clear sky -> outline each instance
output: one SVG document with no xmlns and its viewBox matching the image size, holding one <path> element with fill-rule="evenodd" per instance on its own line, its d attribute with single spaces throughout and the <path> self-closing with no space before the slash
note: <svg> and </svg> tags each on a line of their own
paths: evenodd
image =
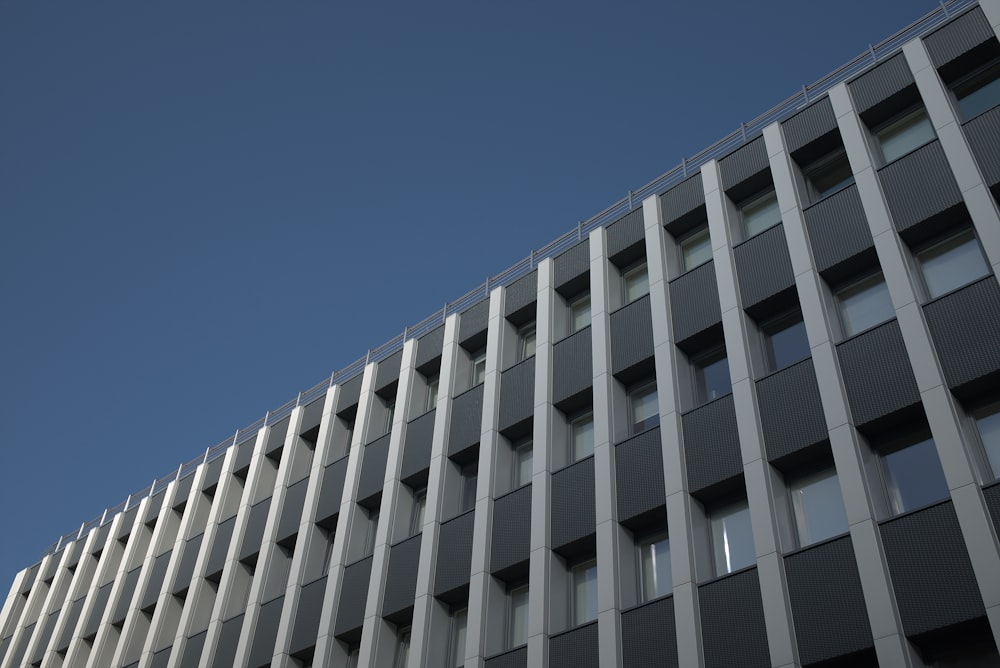
<svg viewBox="0 0 1000 668">
<path fill-rule="evenodd" d="M 37 561 L 46 545 L 320 381 L 620 198 L 641 186 L 936 6 L 936 0 L 873 0 L 740 2 L 393 2 L 39 2 L 0 2 L 0 403 L 0 590 L 3 597 L 15 572 Z"/>
</svg>

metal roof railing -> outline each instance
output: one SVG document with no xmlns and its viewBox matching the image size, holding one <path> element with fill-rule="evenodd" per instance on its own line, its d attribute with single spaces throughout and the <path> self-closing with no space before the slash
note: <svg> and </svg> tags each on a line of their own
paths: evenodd
<svg viewBox="0 0 1000 668">
<path fill-rule="evenodd" d="M 166 488 L 169 483 L 190 474 L 203 462 L 210 462 L 222 456 L 229 447 L 242 442 L 265 426 L 270 426 L 290 415 L 296 407 L 314 401 L 334 385 L 343 383 L 360 373 L 368 363 L 379 362 L 401 349 L 406 340 L 422 336 L 443 323 L 448 315 L 460 313 L 488 296 L 493 288 L 508 285 L 533 270 L 541 260 L 554 257 L 587 237 L 592 230 L 609 225 L 634 209 L 647 197 L 660 194 L 694 174 L 707 162 L 723 157 L 762 133 L 766 126 L 786 119 L 823 95 L 836 85 L 854 77 L 880 61 L 898 52 L 907 41 L 926 35 L 957 14 L 978 4 L 978 0 L 950 0 L 865 51 L 850 61 L 810 85 L 805 85 L 790 97 L 746 123 L 716 142 L 624 197 L 530 255 L 451 302 L 444 303 L 443 308 L 368 353 L 290 401 L 249 425 L 239 429 L 233 436 L 208 449 L 205 454 L 181 466 L 173 473 L 157 480 L 151 485 L 129 496 L 124 502 L 104 511 L 101 516 L 83 524 L 79 530 L 63 536 L 45 550 L 45 555 L 55 553 L 93 528 L 109 521 L 119 512 L 132 508 L 147 496 Z"/>
</svg>

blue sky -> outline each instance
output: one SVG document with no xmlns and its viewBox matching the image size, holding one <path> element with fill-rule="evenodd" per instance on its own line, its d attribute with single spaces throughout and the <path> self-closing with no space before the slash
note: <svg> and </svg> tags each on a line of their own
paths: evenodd
<svg viewBox="0 0 1000 668">
<path fill-rule="evenodd" d="M 17 0 L 0 4 L 0 245 L 0 418 L 4 439 L 0 472 L 0 589 L 58 538 L 361 356 L 618 199 L 641 186 L 936 6 L 933 0 L 841 0 L 833 13 L 829 4 L 776 0 L 763 15 L 755 3 L 577 2 L 528 3 L 136 2 L 44 3 Z"/>
</svg>

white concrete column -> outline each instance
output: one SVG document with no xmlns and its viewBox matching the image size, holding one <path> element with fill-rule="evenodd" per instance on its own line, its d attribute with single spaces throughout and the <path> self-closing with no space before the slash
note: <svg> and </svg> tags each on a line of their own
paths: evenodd
<svg viewBox="0 0 1000 668">
<path fill-rule="evenodd" d="M 959 408 L 946 386 L 909 271 L 905 248 L 894 229 L 878 178 L 864 140 L 864 133 L 845 85 L 841 84 L 830 91 L 830 96 L 862 200 L 879 259 L 896 314 L 909 360 L 912 367 L 927 419 L 986 609 L 990 619 L 995 642 L 1000 646 L 1000 577 L 1000 556 L 993 527 L 972 464 L 965 449 L 963 433 L 959 423 Z"/>
<path fill-rule="evenodd" d="M 43 557 L 27 600 L 20 614 L 15 631 L 10 643 L 8 653 L 0 667 L 5 668 L 15 668 L 13 664 L 13 657 L 14 651 L 23 640 L 28 626 L 35 624 L 32 635 L 41 622 L 41 609 L 48 597 L 50 587 L 43 584 L 42 575 L 52 560 L 60 561 L 64 553 L 48 554 Z M 29 658 L 28 653 L 29 647 L 25 652 L 25 658 Z"/>
<path fill-rule="evenodd" d="M 882 665 L 903 666 L 919 665 L 919 661 L 903 634 L 899 614 L 888 573 L 883 547 L 865 476 L 858 435 L 848 420 L 849 406 L 838 360 L 820 277 L 815 267 L 805 225 L 801 199 L 795 186 L 794 167 L 784 141 L 780 125 L 776 123 L 764 129 L 764 135 L 776 192 L 782 210 L 781 215 L 818 386 L 831 445 L 831 449 L 849 524 L 854 552 L 879 661 Z"/>
<path fill-rule="evenodd" d="M 411 637 L 409 668 L 443 665 L 449 648 L 434 640 L 444 635 L 440 631 L 448 626 L 450 620 L 433 597 L 433 583 L 440 537 L 440 527 L 443 517 L 444 482 L 448 464 L 447 449 L 455 371 L 458 353 L 458 316 L 454 314 L 445 320 L 438 394 L 432 439 L 424 522 L 418 567 Z"/>
<path fill-rule="evenodd" d="M 793 627 L 773 501 L 774 479 L 763 451 L 763 439 L 759 424 L 759 411 L 750 360 L 751 354 L 746 319 L 740 307 L 733 247 L 732 227 L 717 161 L 712 161 L 701 167 L 713 252 L 740 444 L 742 454 L 747 497 L 751 518 L 763 609 L 772 666 L 798 666 L 799 662 Z"/>
<path fill-rule="evenodd" d="M 71 590 L 72 582 L 75 578 L 75 574 L 69 573 L 68 566 L 76 553 L 84 548 L 84 540 L 77 540 L 64 548 L 59 554 L 59 564 L 53 582 L 50 587 L 38 619 L 33 636 L 28 646 L 24 660 L 29 661 L 40 649 L 43 653 L 43 662 L 45 650 L 55 641 L 54 628 L 46 643 L 46 647 L 39 647 L 43 641 L 42 632 L 48 621 L 48 617 L 56 611 L 65 610 L 66 606 L 66 597 Z M 80 557 L 86 557 L 86 553 Z"/>
<path fill-rule="evenodd" d="M 495 288 L 490 295 L 485 378 L 484 385 L 474 530 L 471 562 L 466 647 L 466 668 L 482 668 L 487 651 L 487 627 L 492 577 L 489 571 L 489 558 L 491 551 L 493 500 L 495 496 L 494 473 L 498 435 L 497 429 L 499 405 L 504 299 L 504 288 Z"/>
<path fill-rule="evenodd" d="M 15 615 L 17 603 L 17 599 L 20 595 L 20 590 L 24 582 L 30 567 L 18 572 L 15 576 L 12 584 L 3 606 L 0 610 L 0 636 L 4 633 L 9 623 Z"/>
</svg>

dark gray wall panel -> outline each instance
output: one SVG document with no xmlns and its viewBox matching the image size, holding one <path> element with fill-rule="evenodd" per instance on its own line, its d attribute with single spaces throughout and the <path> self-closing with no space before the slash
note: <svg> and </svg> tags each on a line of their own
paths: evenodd
<svg viewBox="0 0 1000 668">
<path fill-rule="evenodd" d="M 472 543 L 475 511 L 471 510 L 441 524 L 436 567 L 434 573 L 434 596 L 440 596 L 468 584 L 470 579 Z"/>
<path fill-rule="evenodd" d="M 769 162 L 763 137 L 758 137 L 720 160 L 719 165 L 721 173 L 723 189 L 727 191 L 764 171 L 769 169 Z"/>
<path fill-rule="evenodd" d="M 325 395 L 322 395 L 311 402 L 303 409 L 303 413 L 299 428 L 299 434 L 305 433 L 314 428 L 320 425 L 325 401 Z"/>
<path fill-rule="evenodd" d="M 270 456 L 275 459 L 280 459 L 280 457 L 275 457 L 274 453 L 281 450 L 283 448 L 288 429 L 290 418 L 285 418 L 270 427 L 268 431 L 267 438 L 264 451 L 265 455 Z"/>
<path fill-rule="evenodd" d="M 785 565 L 796 638 L 802 664 L 811 664 L 870 648 L 874 643 L 850 536 L 845 537 L 807 549 L 786 557 Z"/>
<path fill-rule="evenodd" d="M 837 350 L 848 398 L 855 424 L 860 427 L 920 402 L 920 395 L 909 362 L 898 323 L 894 320 L 837 345 Z"/>
<path fill-rule="evenodd" d="M 302 513 L 308 485 L 308 477 L 294 484 L 287 489 L 283 501 L 276 539 L 277 542 L 281 542 L 298 532 L 302 517 Z"/>
<path fill-rule="evenodd" d="M 199 665 L 200 657 L 204 648 L 205 642 L 207 635 L 207 631 L 203 631 L 187 639 L 180 664 L 181 668 L 187 668 Z"/>
<path fill-rule="evenodd" d="M 382 604 L 382 617 L 391 618 L 393 614 L 412 609 L 414 603 L 417 574 L 421 545 L 422 534 L 417 534 L 404 541 L 390 547 L 389 554 L 384 596 Z"/>
<path fill-rule="evenodd" d="M 368 444 L 364 448 L 360 479 L 357 496 L 358 503 L 364 502 L 380 494 L 384 483 L 390 439 L 391 434 L 387 434 Z"/>
<path fill-rule="evenodd" d="M 484 664 L 486 668 L 527 668 L 527 646 L 522 646 L 520 648 L 486 659 Z"/>
<path fill-rule="evenodd" d="M 490 568 L 492 573 L 501 572 L 510 567 L 528 560 L 530 552 L 531 485 L 527 485 L 495 500 L 493 514 L 493 537 L 491 549 Z"/>
<path fill-rule="evenodd" d="M 155 558 L 145 590 L 140 602 L 140 610 L 147 610 L 155 605 L 163 585 L 172 550 L 169 550 Z"/>
<path fill-rule="evenodd" d="M 863 113 L 906 88 L 915 82 L 902 52 L 867 72 L 853 81 L 848 86 L 855 103 L 855 107 L 859 113 Z"/>
<path fill-rule="evenodd" d="M 150 668 L 167 668 L 172 650 L 172 646 L 171 646 L 154 653 L 151 660 Z"/>
<path fill-rule="evenodd" d="M 95 540 L 93 541 L 91 549 L 91 554 L 98 554 L 104 550 L 111 528 L 111 518 L 109 517 L 104 525 L 96 530 Z"/>
<path fill-rule="evenodd" d="M 457 454 L 478 443 L 481 436 L 483 392 L 483 385 L 481 384 L 456 397 L 453 402 L 449 435 L 448 452 L 450 456 Z"/>
<path fill-rule="evenodd" d="M 991 275 L 979 281 L 925 305 L 924 310 L 928 324 L 948 386 L 955 391 L 1000 370 L 1000 288 L 995 277 Z"/>
<path fill-rule="evenodd" d="M 627 263 L 644 255 L 644 223 L 642 209 L 638 208 L 627 214 L 607 227 L 607 251 L 609 259 L 613 261 L 623 261 Z M 637 248 L 635 253 L 625 253 L 641 245 L 641 250 Z M 627 256 L 622 259 L 618 259 L 623 255 Z"/>
<path fill-rule="evenodd" d="M 212 575 L 221 571 L 225 565 L 228 548 L 233 536 L 236 521 L 236 517 L 234 516 L 219 525 L 215 535 L 207 566 L 206 575 Z"/>
<path fill-rule="evenodd" d="M 668 596 L 621 613 L 623 668 L 646 668 L 654 666 L 661 668 L 675 668 L 679 666 L 677 651 L 673 597 Z"/>
<path fill-rule="evenodd" d="M 271 499 L 270 497 L 251 506 L 246 527 L 242 539 L 238 560 L 244 560 L 260 551 L 262 543 L 268 514 L 270 507 Z"/>
<path fill-rule="evenodd" d="M 432 330 L 418 339 L 415 366 L 418 370 L 433 365 L 433 363 L 441 357 L 442 353 L 444 333 L 444 326 L 442 325 Z"/>
<path fill-rule="evenodd" d="M 998 534 L 1000 531 L 1000 484 L 995 484 L 991 486 L 983 489 L 983 494 L 995 528 Z"/>
<path fill-rule="evenodd" d="M 36 643 L 35 651 L 29 662 L 33 664 L 41 661 L 44 656 L 47 646 L 50 641 L 61 610 L 49 614 L 46 618 L 40 630 L 38 638 L 39 642 Z"/>
<path fill-rule="evenodd" d="M 459 321 L 458 343 L 471 350 L 476 349 L 484 345 L 489 318 L 489 300 L 485 299 L 462 312 Z"/>
<path fill-rule="evenodd" d="M 428 468 L 430 461 L 430 456 L 436 410 L 432 410 L 409 422 L 406 428 L 401 470 L 401 478 L 404 480 Z"/>
<path fill-rule="evenodd" d="M 988 186 L 993 187 L 1000 183 L 1000 107 L 995 107 L 965 124 L 964 128 L 967 139 L 985 180 Z"/>
<path fill-rule="evenodd" d="M 808 358 L 756 382 L 765 447 L 769 461 L 774 461 L 827 439 L 828 435 L 812 359 Z"/>
<path fill-rule="evenodd" d="M 940 504 L 884 522 L 880 526 L 887 561 L 904 631 L 910 637 L 984 616 L 985 610 L 951 500 Z"/>
<path fill-rule="evenodd" d="M 856 184 L 848 187 L 826 198 L 804 210 L 805 221 L 817 269 L 822 273 L 837 267 L 873 247 L 873 242 Z"/>
<path fill-rule="evenodd" d="M 245 615 L 241 614 L 223 622 L 218 642 L 214 654 L 208 664 L 214 666 L 233 665 L 237 649 L 243 621 Z"/>
<path fill-rule="evenodd" d="M 93 637 L 99 630 L 101 619 L 106 609 L 110 596 L 113 582 L 104 585 L 99 589 L 96 595 L 94 605 L 84 627 L 82 637 L 87 638 Z"/>
<path fill-rule="evenodd" d="M 349 457 L 344 457 L 326 466 L 324 470 L 315 521 L 320 522 L 338 513 L 341 505 L 348 461 Z"/>
<path fill-rule="evenodd" d="M 598 623 L 594 621 L 557 635 L 553 635 L 550 639 L 549 648 L 549 668 L 599 668 L 599 656 Z"/>
<path fill-rule="evenodd" d="M 519 325 L 535 320 L 534 307 L 537 300 L 538 286 L 537 269 L 513 282 L 506 288 L 504 302 L 504 315 Z"/>
<path fill-rule="evenodd" d="M 908 238 L 907 232 L 926 221 L 931 221 L 963 202 L 962 195 L 950 170 L 939 141 L 935 140 L 888 165 L 879 171 L 887 203 L 897 230 Z"/>
<path fill-rule="evenodd" d="M 119 526 L 118 532 L 116 537 L 120 540 L 130 535 L 131 531 L 133 530 L 138 511 L 138 505 L 124 512 L 122 520 Z"/>
<path fill-rule="evenodd" d="M 290 643 L 290 653 L 294 655 L 311 647 L 316 643 L 327 583 L 327 575 L 302 587 L 294 617 Z"/>
<path fill-rule="evenodd" d="M 56 651 L 62 651 L 68 648 L 73 638 L 74 633 L 86 600 L 86 595 L 81 597 L 72 602 L 67 612 L 67 622 L 55 646 Z M 0 658 L 4 655 L 0 650 Z"/>
<path fill-rule="evenodd" d="M 399 377 L 402 353 L 401 350 L 394 353 L 378 363 L 376 372 L 375 391 L 377 392 L 397 382 Z"/>
<path fill-rule="evenodd" d="M 182 554 L 174 584 L 171 591 L 175 594 L 180 594 L 188 589 L 193 578 L 196 563 L 204 537 L 203 533 L 186 541 L 182 549 Z"/>
<path fill-rule="evenodd" d="M 249 439 L 236 446 L 237 448 L 233 471 L 238 474 L 248 469 L 252 460 L 255 443 L 255 439 Z"/>
<path fill-rule="evenodd" d="M 224 462 L 224 457 L 220 456 L 208 464 L 202 482 L 202 491 L 214 489 L 219 482 Z"/>
<path fill-rule="evenodd" d="M 570 546 L 577 541 L 596 532 L 594 458 L 589 457 L 552 474 L 551 479 L 551 541 L 554 550 Z"/>
<path fill-rule="evenodd" d="M 661 209 L 664 225 L 671 234 L 677 236 L 687 231 L 683 223 L 692 217 L 692 213 L 703 208 L 705 204 L 703 183 L 701 173 L 698 172 L 667 191 L 660 196 Z M 696 218 L 702 217 L 699 212 Z"/>
<path fill-rule="evenodd" d="M 557 405 L 566 400 L 577 395 L 591 387 L 593 382 L 592 349 L 592 330 L 589 326 L 555 344 L 552 351 L 553 395 L 553 403 Z"/>
<path fill-rule="evenodd" d="M 734 248 L 734 253 L 741 296 L 744 309 L 751 311 L 753 307 L 789 289 L 794 287 L 794 276 L 784 232 L 783 225 L 779 224 L 739 245 Z"/>
<path fill-rule="evenodd" d="M 350 642 L 355 642 L 360 639 L 361 628 L 363 624 L 373 557 L 369 557 L 347 566 L 344 573 L 338 611 L 335 626 L 335 635 Z"/>
<path fill-rule="evenodd" d="M 925 43 L 932 63 L 938 68 L 950 62 L 983 42 L 996 37 L 981 9 L 977 7 L 924 38 Z"/>
<path fill-rule="evenodd" d="M 752 568 L 734 575 L 719 579 L 699 587 L 700 609 L 706 668 L 728 668 L 732 666 L 750 667 L 755 666 L 767 667 L 771 666 L 763 614 L 757 568 Z"/>
<path fill-rule="evenodd" d="M 790 153 L 794 153 L 814 141 L 838 128 L 837 121 L 830 102 L 829 97 L 824 96 L 821 100 L 809 106 L 782 123 L 786 144 Z"/>
<path fill-rule="evenodd" d="M 135 568 L 127 573 L 111 616 L 111 623 L 119 625 L 123 623 L 130 608 L 130 604 L 132 599 L 141 574 L 142 566 Z"/>
<path fill-rule="evenodd" d="M 264 604 L 260 609 L 255 630 L 251 635 L 252 640 L 249 658 L 249 668 L 258 668 L 262 666 L 269 666 L 275 649 L 275 645 L 284 597 L 284 595 Z"/>
<path fill-rule="evenodd" d="M 684 414 L 682 420 L 684 434 L 685 454 L 689 491 L 695 494 L 743 473 L 743 468 L 733 398 L 731 394 Z"/>
<path fill-rule="evenodd" d="M 146 513 L 143 522 L 151 526 L 155 525 L 154 520 L 158 519 L 165 495 L 165 489 L 150 497 L 146 507 Z"/>
<path fill-rule="evenodd" d="M 648 295 L 612 313 L 610 317 L 611 339 L 612 373 L 618 374 L 652 357 L 653 353 L 653 342 L 650 305 L 650 300 Z"/>
<path fill-rule="evenodd" d="M 533 356 L 502 372 L 501 379 L 498 430 L 504 431 L 533 417 L 534 409 L 535 358 Z"/>
<path fill-rule="evenodd" d="M 721 314 L 714 262 L 711 260 L 669 282 L 670 308 L 674 339 L 680 345 L 721 322 Z"/>
<path fill-rule="evenodd" d="M 665 490 L 660 427 L 655 427 L 615 446 L 615 461 L 618 511 L 619 521 L 625 523 L 652 510 L 665 505 Z"/>
<path fill-rule="evenodd" d="M 565 295 L 569 296 L 577 293 L 580 289 L 585 288 L 589 285 L 590 255 L 589 250 L 589 239 L 584 240 L 556 257 L 553 261 L 553 287 Z"/>
<path fill-rule="evenodd" d="M 174 493 L 174 500 L 172 504 L 173 509 L 181 509 L 187 501 L 193 481 L 194 476 L 192 472 L 183 478 L 177 481 Z"/>
<path fill-rule="evenodd" d="M 363 373 L 358 373 L 356 376 L 342 383 L 338 399 L 336 411 L 338 414 L 347 410 L 354 406 L 359 402 L 361 385 L 363 378 Z"/>
</svg>

